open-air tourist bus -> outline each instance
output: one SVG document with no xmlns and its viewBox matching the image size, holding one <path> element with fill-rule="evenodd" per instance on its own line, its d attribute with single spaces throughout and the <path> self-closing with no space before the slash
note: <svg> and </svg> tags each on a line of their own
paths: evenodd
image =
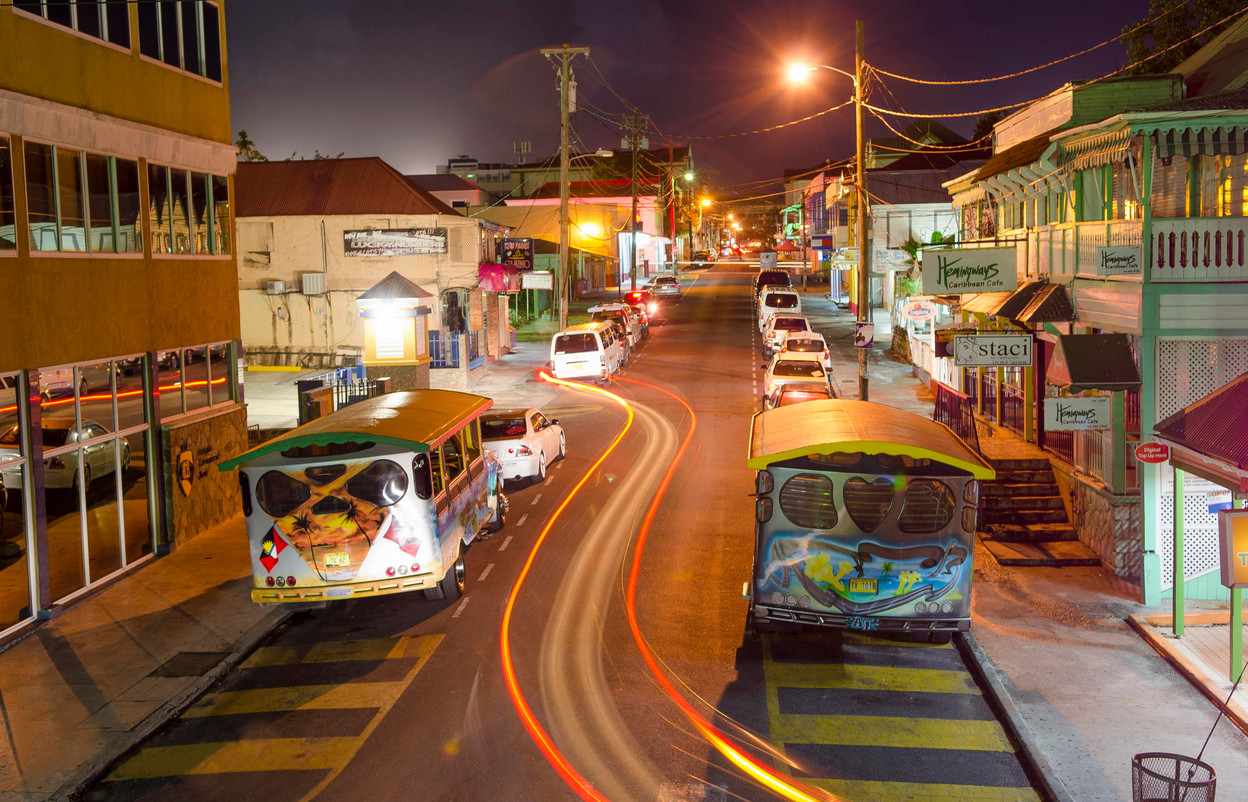
<svg viewBox="0 0 1248 802">
<path fill-rule="evenodd" d="M 484 527 L 494 532 L 502 527 L 506 506 L 499 480 L 499 462 L 482 445 L 478 418 L 493 404 L 491 399 L 455 391 L 421 390 L 386 394 L 340 409 L 221 463 L 220 470 L 238 469 L 253 575 L 252 601 L 263 603 L 316 602 L 420 590 L 432 599 L 457 598 L 463 591 L 465 549 Z"/>
<path fill-rule="evenodd" d="M 757 630 L 804 624 L 857 630 L 906 632 L 946 642 L 954 631 L 969 629 L 973 549 L 977 519 L 978 481 L 996 477 L 993 468 L 945 425 L 890 406 L 854 400 L 816 400 L 759 412 L 753 416 L 748 465 L 756 470 L 756 537 L 752 580 L 744 590 L 750 601 L 750 624 Z"/>
</svg>

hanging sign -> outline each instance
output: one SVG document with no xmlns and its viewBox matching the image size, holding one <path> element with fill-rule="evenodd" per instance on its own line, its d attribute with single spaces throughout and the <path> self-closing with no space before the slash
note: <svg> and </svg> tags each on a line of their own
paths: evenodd
<svg viewBox="0 0 1248 802">
<path fill-rule="evenodd" d="M 548 271 L 530 271 L 521 274 L 521 288 L 527 290 L 553 290 L 553 274 Z"/>
<path fill-rule="evenodd" d="M 1170 453 L 1169 446 L 1161 443 L 1149 442 L 1141 442 L 1136 446 L 1135 451 L 1136 458 L 1142 463 L 1157 464 L 1165 462 L 1169 459 Z"/>
<path fill-rule="evenodd" d="M 436 254 L 447 254 L 448 229 L 444 227 L 433 228 L 348 230 L 343 232 L 344 242 L 344 255 L 348 257 L 367 256 L 390 256 Z"/>
<path fill-rule="evenodd" d="M 955 366 L 976 367 L 1028 367 L 1033 365 L 1033 337 L 1027 334 L 1017 335 L 955 335 L 953 348 L 954 362 Z"/>
<path fill-rule="evenodd" d="M 987 248 L 983 249 L 949 249 L 925 250 L 922 255 L 922 269 L 923 291 L 927 294 L 964 294 L 995 291 L 1006 291 L 1018 289 L 1017 253 L 1014 248 Z"/>
<path fill-rule="evenodd" d="M 1141 275 L 1141 248 L 1137 246 L 1133 247 L 1117 247 L 1099 247 L 1096 269 L 1096 274 L 1101 276 L 1124 275 Z"/>
<path fill-rule="evenodd" d="M 510 238 L 501 240 L 499 247 L 502 263 L 518 270 L 531 270 L 534 266 L 534 242 L 532 238 Z"/>
<path fill-rule="evenodd" d="M 1233 509 L 1218 511 L 1219 542 L 1221 547 L 1221 581 L 1226 588 L 1241 589 L 1248 587 L 1248 509 Z"/>
<path fill-rule="evenodd" d="M 901 307 L 899 311 L 902 316 L 908 320 L 916 322 L 921 322 L 930 320 L 936 316 L 937 312 L 937 308 L 936 304 L 926 301 L 919 301 L 911 301 Z"/>
<path fill-rule="evenodd" d="M 872 348 L 874 341 L 874 324 L 869 322 L 855 322 L 854 346 L 858 348 Z"/>
<path fill-rule="evenodd" d="M 1102 430 L 1110 428 L 1110 397 L 1072 397 L 1060 398 L 1052 397 L 1044 399 L 1044 421 L 1045 429 L 1051 431 L 1086 430 Z"/>
</svg>

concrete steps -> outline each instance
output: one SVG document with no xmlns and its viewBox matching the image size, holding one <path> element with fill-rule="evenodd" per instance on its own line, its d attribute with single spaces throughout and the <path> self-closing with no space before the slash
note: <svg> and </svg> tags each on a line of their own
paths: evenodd
<svg viewBox="0 0 1248 802">
<path fill-rule="evenodd" d="M 996 480 L 981 483 L 981 537 L 985 546 L 1000 564 L 1014 566 L 1075 566 L 1100 565 L 1100 559 L 1078 540 L 1075 530 L 1071 525 L 1051 466 L 1047 458 L 1031 457 L 1027 458 L 999 458 L 990 460 L 997 472 Z"/>
</svg>

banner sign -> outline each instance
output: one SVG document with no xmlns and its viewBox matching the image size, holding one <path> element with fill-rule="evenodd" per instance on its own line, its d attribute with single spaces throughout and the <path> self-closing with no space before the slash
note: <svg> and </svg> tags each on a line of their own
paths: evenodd
<svg viewBox="0 0 1248 802">
<path fill-rule="evenodd" d="M 1018 286 L 1017 265 L 1017 256 L 1015 248 L 991 248 L 987 249 L 951 249 L 925 250 L 922 255 L 922 277 L 924 293 L 937 295 L 1005 291 L 1015 290 Z"/>
<path fill-rule="evenodd" d="M 1248 509 L 1233 509 L 1218 511 L 1219 542 L 1221 547 L 1221 581 L 1224 586 L 1232 589 L 1248 587 Z"/>
<path fill-rule="evenodd" d="M 503 239 L 500 244 L 500 259 L 503 264 L 519 270 L 531 270 L 534 266 L 534 242 L 532 238 L 519 238 L 515 239 Z"/>
<path fill-rule="evenodd" d="M 554 285 L 553 280 L 553 273 L 546 271 L 531 271 L 521 274 L 521 288 L 527 290 L 553 290 Z"/>
<path fill-rule="evenodd" d="M 916 322 L 921 322 L 930 320 L 936 316 L 937 312 L 937 305 L 928 301 L 911 301 L 901 307 L 899 311 L 902 316 L 908 320 Z"/>
<path fill-rule="evenodd" d="M 1093 397 L 1081 398 L 1077 397 L 1057 398 L 1044 398 L 1044 424 L 1046 430 L 1055 431 L 1078 430 L 1101 430 L 1110 429 L 1111 399 L 1107 397 Z"/>
<path fill-rule="evenodd" d="M 1033 365 L 1033 339 L 1031 335 L 954 335 L 954 366 L 977 367 L 1028 367 Z"/>
<path fill-rule="evenodd" d="M 835 248 L 835 235 L 831 234 L 819 235 L 821 234 L 811 234 L 811 247 L 817 250 L 831 250 Z"/>
<path fill-rule="evenodd" d="M 1141 264 L 1141 247 L 1102 247 L 1098 249 L 1098 254 L 1096 274 L 1102 276 L 1125 275 L 1140 275 L 1142 271 Z"/>
<path fill-rule="evenodd" d="M 368 256 L 387 256 L 441 254 L 447 253 L 447 227 L 424 229 L 374 230 L 352 230 L 344 231 L 344 255 L 349 257 Z"/>
</svg>

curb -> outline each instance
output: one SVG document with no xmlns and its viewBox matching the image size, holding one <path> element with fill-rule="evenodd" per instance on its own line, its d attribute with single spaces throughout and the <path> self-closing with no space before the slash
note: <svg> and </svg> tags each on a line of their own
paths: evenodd
<svg viewBox="0 0 1248 802">
<path fill-rule="evenodd" d="M 225 658 L 151 713 L 122 736 L 107 743 L 86 762 L 78 767 L 60 787 L 45 798 L 57 802 L 70 802 L 99 779 L 120 759 L 151 736 L 159 728 L 182 713 L 211 686 L 241 662 L 271 632 L 281 625 L 294 611 L 278 608 L 271 611 L 230 645 L 230 652 Z"/>
<path fill-rule="evenodd" d="M 1031 730 L 1022 716 L 1002 678 L 1002 673 L 982 649 L 972 634 L 968 631 L 959 634 L 954 640 L 965 661 L 989 692 L 991 705 L 997 708 L 1003 715 L 1005 728 L 1010 738 L 1019 748 L 1019 755 L 1031 768 L 1032 779 L 1037 780 L 1044 797 L 1051 802 L 1077 802 L 1076 798 L 1069 793 L 1056 771 L 1033 740 Z"/>
</svg>

